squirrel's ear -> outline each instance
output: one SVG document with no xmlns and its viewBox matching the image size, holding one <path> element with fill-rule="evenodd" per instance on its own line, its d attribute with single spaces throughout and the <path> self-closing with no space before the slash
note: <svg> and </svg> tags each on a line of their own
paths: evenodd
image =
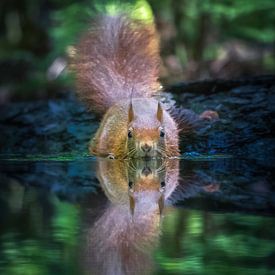
<svg viewBox="0 0 275 275">
<path fill-rule="evenodd" d="M 164 196 L 162 193 L 158 201 L 159 211 L 160 216 L 161 216 L 164 208 Z"/>
<path fill-rule="evenodd" d="M 129 106 L 128 115 L 128 121 L 129 123 L 134 120 L 134 115 L 132 101 Z"/>
<path fill-rule="evenodd" d="M 135 205 L 135 200 L 134 196 L 130 194 L 129 197 L 130 212 L 132 216 L 134 215 Z"/>
<path fill-rule="evenodd" d="M 159 102 L 158 102 L 157 117 L 157 118 L 161 123 L 163 119 L 163 111 L 161 106 Z"/>
</svg>

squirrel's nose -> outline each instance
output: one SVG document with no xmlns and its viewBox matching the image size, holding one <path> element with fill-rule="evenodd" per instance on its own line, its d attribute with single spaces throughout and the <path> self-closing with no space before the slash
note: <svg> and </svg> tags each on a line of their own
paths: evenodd
<svg viewBox="0 0 275 275">
<path fill-rule="evenodd" d="M 151 151 L 152 147 L 153 146 L 151 146 L 146 143 L 145 144 L 141 146 L 141 148 L 145 153 L 146 151 L 146 153 Z"/>
<path fill-rule="evenodd" d="M 144 167 L 142 170 L 142 175 L 143 173 L 146 177 L 152 173 L 152 170 L 148 167 Z"/>
</svg>

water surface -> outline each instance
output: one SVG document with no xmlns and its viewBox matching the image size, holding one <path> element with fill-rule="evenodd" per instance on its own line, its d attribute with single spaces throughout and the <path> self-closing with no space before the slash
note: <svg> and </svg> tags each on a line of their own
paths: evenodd
<svg viewBox="0 0 275 275">
<path fill-rule="evenodd" d="M 150 190 L 136 183 L 134 192 L 135 207 L 131 206 L 128 182 L 113 189 L 107 185 L 118 173 L 109 173 L 114 165 L 124 173 L 123 169 L 110 162 L 99 164 L 93 159 L 56 158 L 48 159 L 7 159 L 1 161 L 0 208 L 0 274 L 7 274 L 237 274 L 274 274 L 275 268 L 274 259 L 275 255 L 274 210 L 275 203 L 273 173 L 271 169 L 259 167 L 255 163 L 237 159 L 219 157 L 210 159 L 190 159 L 171 164 L 169 175 L 159 173 L 155 182 L 155 178 L 150 178 Z M 160 199 L 162 195 L 158 185 L 164 179 L 166 183 L 163 208 L 160 215 Z M 127 174 L 134 182 L 140 180 L 133 171 Z M 152 171 L 157 168 L 149 165 Z"/>
</svg>

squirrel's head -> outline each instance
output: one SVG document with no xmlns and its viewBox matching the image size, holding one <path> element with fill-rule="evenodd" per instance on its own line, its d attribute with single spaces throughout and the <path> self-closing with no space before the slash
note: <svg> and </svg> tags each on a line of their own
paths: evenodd
<svg viewBox="0 0 275 275">
<path fill-rule="evenodd" d="M 128 125 L 127 142 L 129 157 L 156 157 L 165 155 L 165 142 L 166 136 L 165 130 L 163 126 L 163 110 L 159 102 L 155 109 L 151 112 L 147 110 L 145 112 L 146 106 L 137 106 L 140 104 L 133 106 L 132 101 L 129 106 L 128 113 Z"/>
</svg>

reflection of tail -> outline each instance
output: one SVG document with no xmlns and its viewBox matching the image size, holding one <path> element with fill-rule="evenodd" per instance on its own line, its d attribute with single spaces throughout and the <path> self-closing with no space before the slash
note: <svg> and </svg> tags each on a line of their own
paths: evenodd
<svg viewBox="0 0 275 275">
<path fill-rule="evenodd" d="M 87 237 L 87 242 L 88 244 L 86 257 L 89 270 L 94 274 L 145 274 L 146 270 L 152 272 L 153 263 L 150 255 L 157 242 L 159 234 L 160 217 L 157 209 L 149 214 L 140 216 L 137 212 L 135 220 L 132 219 L 128 206 L 118 205 L 115 206 L 111 205 L 89 231 Z"/>
</svg>

